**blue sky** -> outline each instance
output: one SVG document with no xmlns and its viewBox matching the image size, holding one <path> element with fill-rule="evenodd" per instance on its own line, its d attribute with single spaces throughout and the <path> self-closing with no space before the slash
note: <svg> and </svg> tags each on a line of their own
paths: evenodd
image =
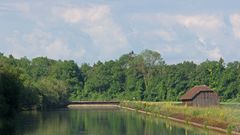
<svg viewBox="0 0 240 135">
<path fill-rule="evenodd" d="M 229 1 L 225 0 L 162 0 L 57 0 L 59 1 L 45 0 L 38 1 L 30 0 L 0 0 L 0 51 L 7 55 L 12 54 L 18 58 L 26 56 L 30 58 L 41 56 L 46 56 L 53 59 L 73 59 L 79 64 L 86 62 L 91 64 L 99 60 L 103 61 L 118 58 L 123 54 L 133 51 L 138 53 L 145 49 L 150 49 L 159 52 L 167 63 L 177 63 L 185 61 L 193 61 L 197 63 L 203 62 L 207 59 L 212 60 L 218 60 L 221 56 L 227 62 L 240 60 L 240 0 L 234 0 Z"/>
</svg>

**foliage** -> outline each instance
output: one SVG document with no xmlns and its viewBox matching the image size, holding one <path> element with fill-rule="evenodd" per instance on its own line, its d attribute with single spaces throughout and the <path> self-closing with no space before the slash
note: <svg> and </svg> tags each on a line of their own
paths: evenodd
<svg viewBox="0 0 240 135">
<path fill-rule="evenodd" d="M 83 90 L 83 80 L 81 71 L 77 64 L 72 61 L 58 61 L 49 59 L 45 57 L 41 57 L 35 58 L 31 61 L 25 57 L 20 59 L 16 59 L 12 56 L 7 57 L 1 54 L 0 59 L 0 89 L 1 87 L 0 97 L 1 103 L 0 112 L 4 112 L 7 113 L 9 108 L 15 108 L 11 111 L 13 112 L 19 109 L 23 110 L 52 107 L 59 107 L 64 105 L 68 102 L 71 97 L 71 95 Z"/>
<path fill-rule="evenodd" d="M 20 109 L 30 109 L 50 107 L 63 105 L 72 100 L 130 100 L 157 101 L 178 101 L 181 96 L 190 88 L 196 85 L 208 85 L 220 95 L 222 101 L 240 102 L 240 62 L 232 62 L 225 64 L 223 59 L 216 61 L 211 61 L 207 60 L 203 63 L 197 64 L 187 61 L 177 64 L 166 64 L 161 55 L 157 52 L 149 50 L 144 50 L 139 54 L 131 53 L 122 55 L 119 59 L 103 62 L 99 61 L 92 65 L 85 63 L 79 67 L 73 60 L 53 60 L 46 57 L 38 57 L 30 60 L 25 57 L 18 59 L 14 58 L 12 55 L 8 56 L 0 55 L 0 72 L 6 76 L 10 76 L 11 80 L 7 80 L 7 77 L 0 79 L 1 87 L 4 83 L 4 90 L 16 82 L 17 89 L 14 90 L 15 95 L 7 98 L 17 98 L 18 105 Z M 1 94 L 0 100 L 6 100 L 2 97 L 5 94 Z M 5 109 L 4 101 L 0 103 Z M 9 83 L 5 83 L 5 81 L 9 81 Z"/>
</svg>

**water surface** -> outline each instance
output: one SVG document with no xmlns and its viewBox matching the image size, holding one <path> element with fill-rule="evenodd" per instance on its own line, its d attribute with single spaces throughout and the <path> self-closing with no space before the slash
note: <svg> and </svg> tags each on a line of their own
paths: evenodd
<svg viewBox="0 0 240 135">
<path fill-rule="evenodd" d="M 135 112 L 125 110 L 117 109 L 63 109 L 65 110 L 60 110 L 40 112 L 23 112 L 17 115 L 15 119 L 7 122 L 2 122 L 1 126 L 0 135 L 63 135 L 214 135 L 220 133 L 213 133 L 181 124 L 180 124 L 151 116 L 149 116 Z"/>
</svg>

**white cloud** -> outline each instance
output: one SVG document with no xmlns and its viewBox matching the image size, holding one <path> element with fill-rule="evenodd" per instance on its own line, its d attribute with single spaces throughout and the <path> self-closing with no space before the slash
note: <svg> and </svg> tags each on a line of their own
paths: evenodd
<svg viewBox="0 0 240 135">
<path fill-rule="evenodd" d="M 232 29 L 235 36 L 235 37 L 240 39 L 240 14 L 234 14 L 230 16 L 230 21 L 232 25 Z"/>
<path fill-rule="evenodd" d="M 166 45 L 160 49 L 159 48 L 159 52 L 164 53 L 178 53 L 178 54 L 182 52 L 182 51 L 183 50 L 175 45 Z"/>
<path fill-rule="evenodd" d="M 18 11 L 26 12 L 30 12 L 30 5 L 26 2 L 20 2 L 22 3 L 15 4 L 16 9 L 20 10 Z"/>
<path fill-rule="evenodd" d="M 23 42 L 26 42 L 28 46 L 29 45 L 31 47 L 36 47 L 42 50 L 43 50 L 49 45 L 49 41 L 50 43 L 53 39 L 53 37 L 51 33 L 50 32 L 46 32 L 39 29 L 34 29 L 31 33 L 21 34 L 19 32 L 20 37 L 22 35 Z"/>
<path fill-rule="evenodd" d="M 137 14 L 134 14 L 130 16 L 131 21 L 135 23 L 139 23 L 139 22 L 146 27 L 147 32 L 149 28 L 153 29 L 153 28 L 161 30 L 163 29 L 169 31 L 173 33 L 171 38 L 175 40 L 179 39 L 179 37 L 183 38 L 185 35 L 195 37 L 199 35 L 202 37 L 207 38 L 217 39 L 219 37 L 223 36 L 224 30 L 226 30 L 226 24 L 225 24 L 223 16 L 218 15 L 214 14 L 190 14 L 192 15 L 186 14 L 176 14 L 156 13 L 141 13 Z M 140 33 L 142 33 L 141 30 Z"/>
<path fill-rule="evenodd" d="M 60 39 L 57 39 L 51 43 L 47 46 L 46 47 L 45 51 L 46 50 L 47 57 L 48 56 L 55 59 L 62 58 L 68 58 L 71 53 L 70 49 L 68 47 L 64 42 L 64 41 Z"/>
<path fill-rule="evenodd" d="M 21 33 L 17 31 L 16 31 L 12 37 L 7 37 L 6 41 L 9 45 L 9 47 L 11 51 L 8 53 L 12 54 L 17 57 L 28 56 L 35 57 L 42 56 L 46 56 L 50 58 L 57 59 L 71 59 L 80 60 L 85 53 L 85 49 L 80 46 L 79 44 L 76 48 L 71 48 L 67 42 L 65 42 L 63 38 L 58 37 L 54 37 L 50 32 L 47 32 L 37 29 L 35 30 L 34 30 L 30 33 Z"/>
<path fill-rule="evenodd" d="M 198 36 L 198 42 L 201 44 L 199 45 L 206 46 L 206 39 L 200 36 Z"/>
<path fill-rule="evenodd" d="M 82 57 L 85 53 L 86 52 L 85 49 L 81 48 L 82 47 L 75 49 L 71 49 L 68 44 L 63 41 L 65 40 L 59 39 L 55 39 L 54 41 L 47 46 L 46 45 L 45 51 L 46 55 L 50 57 L 50 58 L 57 59 L 61 58 L 62 59 L 72 59 L 70 58 L 78 59 Z"/>
<path fill-rule="evenodd" d="M 13 36 L 5 38 L 5 41 L 8 45 L 5 47 L 9 49 L 6 50 L 6 53 L 14 55 L 14 56 L 19 58 L 23 56 L 25 56 L 27 55 L 23 53 L 27 50 L 27 49 L 22 46 L 19 42 L 18 38 L 17 37 L 19 36 L 16 36 L 20 34 L 19 33 L 18 31 L 15 31 L 13 35 Z"/>
<path fill-rule="evenodd" d="M 60 17 L 61 18 L 67 23 L 74 24 L 80 28 L 80 30 L 88 34 L 90 37 L 94 45 L 93 48 L 97 49 L 97 53 L 98 51 L 101 58 L 103 55 L 106 59 L 106 57 L 112 57 L 114 54 L 119 53 L 124 53 L 120 51 L 123 51 L 127 46 L 128 41 L 127 39 L 125 35 L 124 35 L 120 26 L 113 21 L 111 14 L 111 10 L 109 6 L 103 5 L 90 5 L 92 6 L 84 7 L 61 8 L 55 9 L 53 10 L 53 14 Z"/>
<path fill-rule="evenodd" d="M 177 15 L 176 18 L 178 22 L 188 28 L 197 28 L 211 30 L 218 30 L 222 25 L 223 27 L 223 23 L 222 21 L 219 17 L 212 15 L 197 15 L 191 16 L 181 15 Z"/>
<path fill-rule="evenodd" d="M 80 13 L 82 12 L 77 9 L 69 9 L 65 11 L 62 15 L 63 19 L 67 22 L 71 23 L 75 23 L 79 22 L 82 18 L 83 15 Z"/>
<path fill-rule="evenodd" d="M 156 33 L 158 35 L 164 39 L 170 41 L 174 39 L 173 35 L 169 32 L 165 31 L 160 31 Z"/>
<path fill-rule="evenodd" d="M 198 44 L 195 45 L 196 49 L 201 53 L 203 53 L 198 55 L 204 55 L 211 60 L 220 60 L 218 59 L 223 58 L 223 56 L 219 47 L 216 46 L 216 44 L 210 43 L 203 38 L 204 37 L 199 36 L 198 39 Z"/>
<path fill-rule="evenodd" d="M 183 14 L 172 14 L 154 13 L 145 13 L 141 14 L 134 14 L 130 16 L 130 19 L 134 21 L 138 21 L 140 20 L 143 22 L 147 22 L 150 24 L 159 24 L 163 26 L 173 26 L 178 24 L 183 25 L 188 28 L 202 28 L 210 30 L 215 30 L 223 26 L 224 24 L 224 23 L 221 16 L 216 15 L 212 14 L 213 15 L 203 14 L 197 14 L 193 15 Z"/>
<path fill-rule="evenodd" d="M 30 7 L 29 3 L 25 2 L 18 2 L 20 3 L 16 2 L 8 2 L 10 3 L 0 4 L 0 11 L 9 12 L 9 11 L 12 12 L 12 11 L 15 12 L 26 12 L 24 13 L 28 12 L 26 13 L 30 12 Z"/>
<path fill-rule="evenodd" d="M 206 51 L 208 52 L 207 53 L 210 58 L 211 59 L 218 60 L 222 57 L 223 59 L 223 57 L 219 48 L 215 48 L 211 50 Z"/>
<path fill-rule="evenodd" d="M 194 31 L 196 33 L 193 33 L 196 38 L 197 36 L 197 42 L 198 42 L 195 47 L 201 54 L 198 55 L 202 55 L 209 59 L 213 60 L 217 60 L 222 57 L 223 59 L 223 56 L 219 46 L 214 42 L 219 40 L 218 38 L 222 36 L 223 30 L 225 25 L 221 17 L 216 16 L 212 15 L 196 15 L 194 16 L 177 16 L 177 19 L 179 23 L 183 25 L 190 30 Z"/>
<path fill-rule="evenodd" d="M 100 6 L 93 6 L 81 8 L 66 8 L 62 9 L 60 16 L 61 17 L 67 22 L 72 23 L 77 23 L 86 21 L 89 22 L 93 23 L 97 21 L 100 21 L 108 15 L 110 11 L 110 8 L 107 6 L 102 5 Z"/>
<path fill-rule="evenodd" d="M 151 30 L 144 32 L 140 33 L 138 33 L 142 35 L 142 34 L 147 37 L 154 38 L 160 38 L 167 41 L 173 41 L 174 39 L 174 35 L 170 32 L 159 29 L 160 30 L 156 29 L 155 30 Z"/>
<path fill-rule="evenodd" d="M 192 60 L 199 63 L 203 60 L 209 59 L 212 60 L 217 60 L 226 54 L 220 50 L 224 48 L 221 42 L 223 40 L 218 38 L 227 36 L 223 34 L 226 27 L 223 16 L 216 15 L 212 14 L 181 14 L 183 15 L 178 14 L 156 13 L 140 13 L 131 15 L 130 18 L 133 24 L 135 35 L 139 36 L 142 38 L 133 37 L 137 40 L 141 41 L 142 45 L 158 50 L 170 63 L 174 62 L 175 63 L 181 61 L 188 60 Z M 136 24 L 140 26 L 134 26 Z M 159 39 L 155 38 L 159 36 Z M 145 26 L 144 28 L 141 26 Z M 163 39 L 165 40 L 158 40 Z"/>
<path fill-rule="evenodd" d="M 138 35 L 142 35 L 141 38 L 142 37 L 146 39 L 139 39 L 142 40 L 147 40 L 152 43 L 152 40 L 163 42 L 159 44 L 185 44 L 191 42 L 192 46 L 193 45 L 197 42 L 199 42 L 197 38 L 201 37 L 202 42 L 207 39 L 207 40 L 211 40 L 211 42 L 216 42 L 219 44 L 220 40 L 222 40 L 222 37 L 226 37 L 226 32 L 227 24 L 225 24 L 223 16 L 218 15 L 214 14 L 177 14 L 157 13 L 137 13 L 139 14 L 134 14 L 130 16 L 130 18 L 134 25 L 139 23 L 140 21 L 139 29 L 141 29 L 133 34 Z M 143 35 L 145 33 L 151 33 L 153 29 L 154 32 L 155 30 L 155 35 L 158 33 L 156 31 L 160 32 L 158 34 L 161 39 L 164 39 L 164 41 L 157 40 L 154 35 L 151 37 L 147 35 Z M 144 29 L 141 27 L 145 25 Z M 162 31 L 166 31 L 167 32 L 162 32 Z"/>
</svg>

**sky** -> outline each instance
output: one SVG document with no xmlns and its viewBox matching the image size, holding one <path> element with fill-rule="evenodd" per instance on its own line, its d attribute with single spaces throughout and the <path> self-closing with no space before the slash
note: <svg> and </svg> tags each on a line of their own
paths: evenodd
<svg viewBox="0 0 240 135">
<path fill-rule="evenodd" d="M 200 63 L 206 60 L 219 60 L 219 58 L 224 58 L 225 62 L 240 61 L 240 0 L 233 0 L 229 1 L 225 0 L 126 0 L 59 0 L 55 1 L 51 0 L 0 0 L 0 51 L 6 55 L 12 54 L 15 58 L 20 58 L 25 56 L 31 59 L 40 56 L 46 56 L 52 59 L 56 59 L 73 60 L 79 64 L 84 63 L 88 63 L 93 64 L 99 60 L 104 61 L 118 59 L 121 55 L 126 54 L 132 51 L 139 53 L 145 49 L 149 49 L 159 52 L 165 61 L 170 64 L 174 64 L 186 61 L 192 61 Z"/>
</svg>

